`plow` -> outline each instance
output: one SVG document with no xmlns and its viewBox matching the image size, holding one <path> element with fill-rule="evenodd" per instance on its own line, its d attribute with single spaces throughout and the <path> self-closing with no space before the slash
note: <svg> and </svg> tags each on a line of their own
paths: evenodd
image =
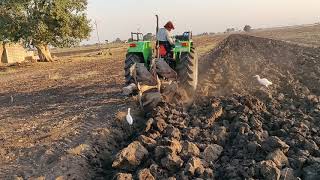
<svg viewBox="0 0 320 180">
<path fill-rule="evenodd" d="M 198 59 L 192 38 L 192 32 L 188 31 L 180 35 L 174 37 L 175 41 L 175 45 L 171 52 L 167 52 L 164 47 L 157 42 L 155 46 L 149 41 L 143 39 L 143 35 L 140 33 L 131 33 L 131 38 L 129 43 L 129 47 L 127 51 L 124 69 L 126 85 L 123 89 L 124 94 L 128 95 L 133 94 L 137 94 L 141 108 L 146 112 L 149 112 L 161 102 L 178 103 L 187 108 L 191 106 L 193 102 L 198 82 Z M 157 24 L 156 33 L 159 29 L 159 19 L 157 15 Z"/>
</svg>

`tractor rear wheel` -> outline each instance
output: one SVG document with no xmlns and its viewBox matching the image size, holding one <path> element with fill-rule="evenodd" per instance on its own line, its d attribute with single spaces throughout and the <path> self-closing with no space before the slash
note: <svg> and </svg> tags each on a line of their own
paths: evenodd
<svg viewBox="0 0 320 180">
<path fill-rule="evenodd" d="M 143 59 L 139 56 L 135 54 L 128 54 L 125 61 L 125 68 L 124 66 L 125 74 L 125 81 L 126 85 L 128 85 L 135 82 L 134 81 L 134 80 L 130 72 L 130 67 L 136 63 L 140 63 L 143 62 Z"/>
<path fill-rule="evenodd" d="M 182 90 L 184 90 L 184 96 L 187 96 L 185 104 L 190 105 L 192 104 L 196 90 L 198 82 L 198 59 L 197 54 L 194 47 L 192 47 L 190 52 L 186 52 L 181 54 L 180 62 L 176 67 L 178 75 L 179 85 Z"/>
</svg>

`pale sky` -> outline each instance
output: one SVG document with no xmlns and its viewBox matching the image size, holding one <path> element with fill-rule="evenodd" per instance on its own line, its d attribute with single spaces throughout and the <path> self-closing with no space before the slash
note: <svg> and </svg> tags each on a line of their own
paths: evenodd
<svg viewBox="0 0 320 180">
<path fill-rule="evenodd" d="M 231 27 L 242 29 L 245 24 L 249 24 L 254 28 L 264 28 L 268 27 L 307 24 L 320 22 L 320 0 L 88 0 L 88 15 L 90 19 L 97 21 L 101 41 L 107 40 L 112 41 L 118 37 L 122 39 L 128 39 L 131 31 L 137 31 L 139 28 L 142 33 L 150 32 L 154 33 L 156 25 L 155 14 L 160 15 L 160 26 L 164 25 L 167 20 L 172 20 L 176 27 L 174 34 L 178 34 L 191 29 L 195 34 L 205 32 L 222 32 Z M 95 29 L 88 42 L 83 43 L 94 43 L 98 42 Z"/>
</svg>

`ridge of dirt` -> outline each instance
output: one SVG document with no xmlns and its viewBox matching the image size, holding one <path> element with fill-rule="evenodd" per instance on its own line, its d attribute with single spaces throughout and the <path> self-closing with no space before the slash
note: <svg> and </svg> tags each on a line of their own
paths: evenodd
<svg viewBox="0 0 320 180">
<path fill-rule="evenodd" d="M 305 47 L 276 40 L 251 36 L 234 34 L 230 36 L 223 41 L 213 50 L 204 57 L 200 69 L 200 79 L 204 79 L 200 83 L 200 90 L 202 94 L 221 95 L 231 94 L 235 92 L 240 93 L 247 92 L 252 93 L 257 85 L 253 76 L 257 74 L 270 80 L 275 84 L 271 90 L 292 86 L 295 83 L 299 83 L 304 90 L 319 94 L 320 80 L 320 68 L 319 64 L 320 54 L 320 48 Z"/>
</svg>

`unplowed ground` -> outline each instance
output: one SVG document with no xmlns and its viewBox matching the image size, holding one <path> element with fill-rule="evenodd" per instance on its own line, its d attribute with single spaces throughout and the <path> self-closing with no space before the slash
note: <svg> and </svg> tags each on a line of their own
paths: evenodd
<svg viewBox="0 0 320 180">
<path fill-rule="evenodd" d="M 52 63 L 39 63 L 26 67 L 15 67 L 5 68 L 0 77 L 1 84 L 0 93 L 0 159 L 0 178 L 11 179 L 13 175 L 24 178 L 45 176 L 50 179 L 60 176 L 65 176 L 69 174 L 74 177 L 90 177 L 90 170 L 87 166 L 87 161 L 83 153 L 91 148 L 91 136 L 101 130 L 105 133 L 109 133 L 109 127 L 117 112 L 125 110 L 133 101 L 121 95 L 121 88 L 123 83 L 122 62 L 125 49 L 118 49 L 113 57 L 92 56 L 70 59 L 65 59 Z"/>
<path fill-rule="evenodd" d="M 112 50 L 113 56 L 98 56 L 94 54 L 89 54 L 79 57 L 65 59 L 52 63 L 41 63 L 0 68 L 0 179 L 11 179 L 15 177 L 29 178 L 44 177 L 48 179 L 53 179 L 59 177 L 81 179 L 97 178 L 102 177 L 109 178 L 119 170 L 109 167 L 118 151 L 125 147 L 144 132 L 140 131 L 144 126 L 146 119 L 141 115 L 134 97 L 126 97 L 121 94 L 121 89 L 123 85 L 123 59 L 125 55 L 125 48 L 116 48 Z M 283 93 L 288 108 L 284 110 L 278 110 L 291 112 L 290 108 L 306 107 L 315 109 L 316 103 L 305 107 L 309 95 L 319 96 L 319 49 L 296 46 L 281 42 L 247 36 L 234 35 L 226 39 L 225 34 L 220 36 L 204 37 L 197 38 L 196 42 L 200 56 L 201 78 L 199 93 L 199 100 L 193 108 L 192 115 L 185 125 L 192 127 L 202 127 L 201 123 L 196 123 L 199 119 L 198 115 L 205 119 L 206 112 L 211 110 L 205 105 L 211 102 L 213 96 L 229 96 L 234 93 L 239 93 L 238 102 L 245 94 L 250 94 L 268 106 L 273 106 L 272 102 L 278 106 L 279 102 L 273 102 L 274 98 Z M 255 73 L 264 76 L 276 84 L 269 89 L 260 89 L 252 77 Z M 237 166 L 242 163 L 231 164 L 227 158 L 234 158 L 231 151 L 225 159 L 225 167 L 208 166 L 207 168 L 216 170 L 222 174 L 228 166 Z M 137 123 L 132 127 L 128 126 L 124 119 L 128 107 L 133 108 L 134 119 Z M 218 128 L 225 125 L 221 118 L 214 126 Z M 215 141 L 204 140 L 202 144 L 219 143 Z M 218 101 L 225 105 L 229 105 L 226 98 Z M 159 117 L 165 119 L 163 114 L 154 114 L 154 118 Z M 304 113 L 312 118 L 317 119 L 317 115 Z M 136 168 L 150 168 L 145 165 Z M 216 177 L 224 178 L 217 172 Z M 184 172 L 183 168 L 176 172 Z M 285 38 L 285 29 L 282 34 Z M 199 148 L 202 152 L 205 147 Z M 312 125 L 317 125 L 312 120 Z M 187 131 L 181 134 L 187 135 Z M 150 160 L 156 157 L 150 156 Z"/>
</svg>

